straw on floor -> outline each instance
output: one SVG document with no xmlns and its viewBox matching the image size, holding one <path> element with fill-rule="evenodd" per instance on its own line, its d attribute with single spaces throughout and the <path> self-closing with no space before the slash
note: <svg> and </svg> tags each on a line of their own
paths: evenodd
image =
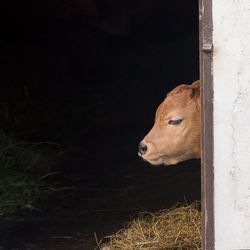
<svg viewBox="0 0 250 250">
<path fill-rule="evenodd" d="M 178 205 L 173 208 L 155 213 L 145 213 L 141 214 L 126 226 L 126 227 L 115 234 L 104 238 L 98 247 L 102 250 L 135 250 L 139 249 L 148 250 L 170 250 L 176 249 L 181 250 L 201 249 L 201 223 L 200 202 L 195 202 L 189 205 Z"/>
</svg>

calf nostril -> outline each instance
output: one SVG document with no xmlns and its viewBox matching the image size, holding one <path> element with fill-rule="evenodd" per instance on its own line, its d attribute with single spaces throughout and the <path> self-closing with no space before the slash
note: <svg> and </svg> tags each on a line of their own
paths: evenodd
<svg viewBox="0 0 250 250">
<path fill-rule="evenodd" d="M 147 150 L 147 145 L 143 144 L 145 143 L 140 143 L 138 147 L 138 150 L 141 155 L 145 154 Z"/>
</svg>

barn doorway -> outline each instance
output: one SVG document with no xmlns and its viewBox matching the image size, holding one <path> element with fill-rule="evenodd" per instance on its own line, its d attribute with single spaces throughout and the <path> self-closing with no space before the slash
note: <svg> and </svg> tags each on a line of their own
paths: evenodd
<svg viewBox="0 0 250 250">
<path fill-rule="evenodd" d="M 171 207 L 178 202 L 187 203 L 201 199 L 200 160 L 192 160 L 170 167 L 153 167 L 140 160 L 137 154 L 137 145 L 153 124 L 155 110 L 168 92 L 181 83 L 191 83 L 199 78 L 199 8 L 197 0 L 187 1 L 143 0 L 131 1 L 95 0 L 81 1 L 46 2 L 38 1 L 33 7 L 32 16 L 28 10 L 30 6 L 19 6 L 15 11 L 9 6 L 10 27 L 5 30 L 6 37 L 2 42 L 2 51 L 4 63 L 3 87 L 2 92 L 9 103 L 10 114 L 14 114 L 10 124 L 7 116 L 0 114 L 6 121 L 2 129 L 15 137 L 32 143 L 49 142 L 61 145 L 63 156 L 50 172 L 54 173 L 48 181 L 56 182 L 59 190 L 43 200 L 31 211 L 25 211 L 17 218 L 3 219 L 0 228 L 0 248 L 39 249 L 95 249 L 96 240 L 119 230 L 124 223 L 137 213 L 143 211 L 153 212 Z M 15 108 L 21 99 L 25 108 L 18 112 Z M 12 99 L 13 93 L 19 97 Z"/>
</svg>

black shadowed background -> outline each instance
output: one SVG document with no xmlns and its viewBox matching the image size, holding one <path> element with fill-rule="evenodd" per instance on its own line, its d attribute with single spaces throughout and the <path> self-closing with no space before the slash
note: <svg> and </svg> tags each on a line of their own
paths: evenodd
<svg viewBox="0 0 250 250">
<path fill-rule="evenodd" d="M 177 202 L 191 202 L 200 198 L 200 161 L 189 161 L 170 167 L 152 167 L 137 157 L 137 145 L 153 124 L 155 110 L 168 92 L 180 83 L 191 83 L 199 78 L 199 56 L 198 1 L 134 0 L 60 0 L 43 1 L 39 0 L 31 2 L 7 3 L 5 24 L 2 26 L 1 43 L 0 130 L 15 140 L 38 144 L 42 142 L 49 142 L 49 149 L 59 148 L 63 153 L 60 159 L 50 170 L 48 183 L 57 183 L 58 190 L 39 200 L 30 209 L 8 215 L 3 214 L 0 218 L 0 249 L 29 249 L 64 250 L 79 249 L 90 250 L 96 247 L 96 240 L 119 230 L 132 216 L 141 211 L 155 211 L 173 206 Z"/>
</svg>

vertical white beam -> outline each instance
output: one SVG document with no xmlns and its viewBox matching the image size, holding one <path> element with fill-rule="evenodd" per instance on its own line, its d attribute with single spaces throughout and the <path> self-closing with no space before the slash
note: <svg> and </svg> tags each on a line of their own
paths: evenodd
<svg viewBox="0 0 250 250">
<path fill-rule="evenodd" d="M 214 95 L 214 195 L 215 229 L 215 250 L 250 249 L 250 0 L 213 0 L 213 42 L 214 46 L 213 63 Z"/>
</svg>

